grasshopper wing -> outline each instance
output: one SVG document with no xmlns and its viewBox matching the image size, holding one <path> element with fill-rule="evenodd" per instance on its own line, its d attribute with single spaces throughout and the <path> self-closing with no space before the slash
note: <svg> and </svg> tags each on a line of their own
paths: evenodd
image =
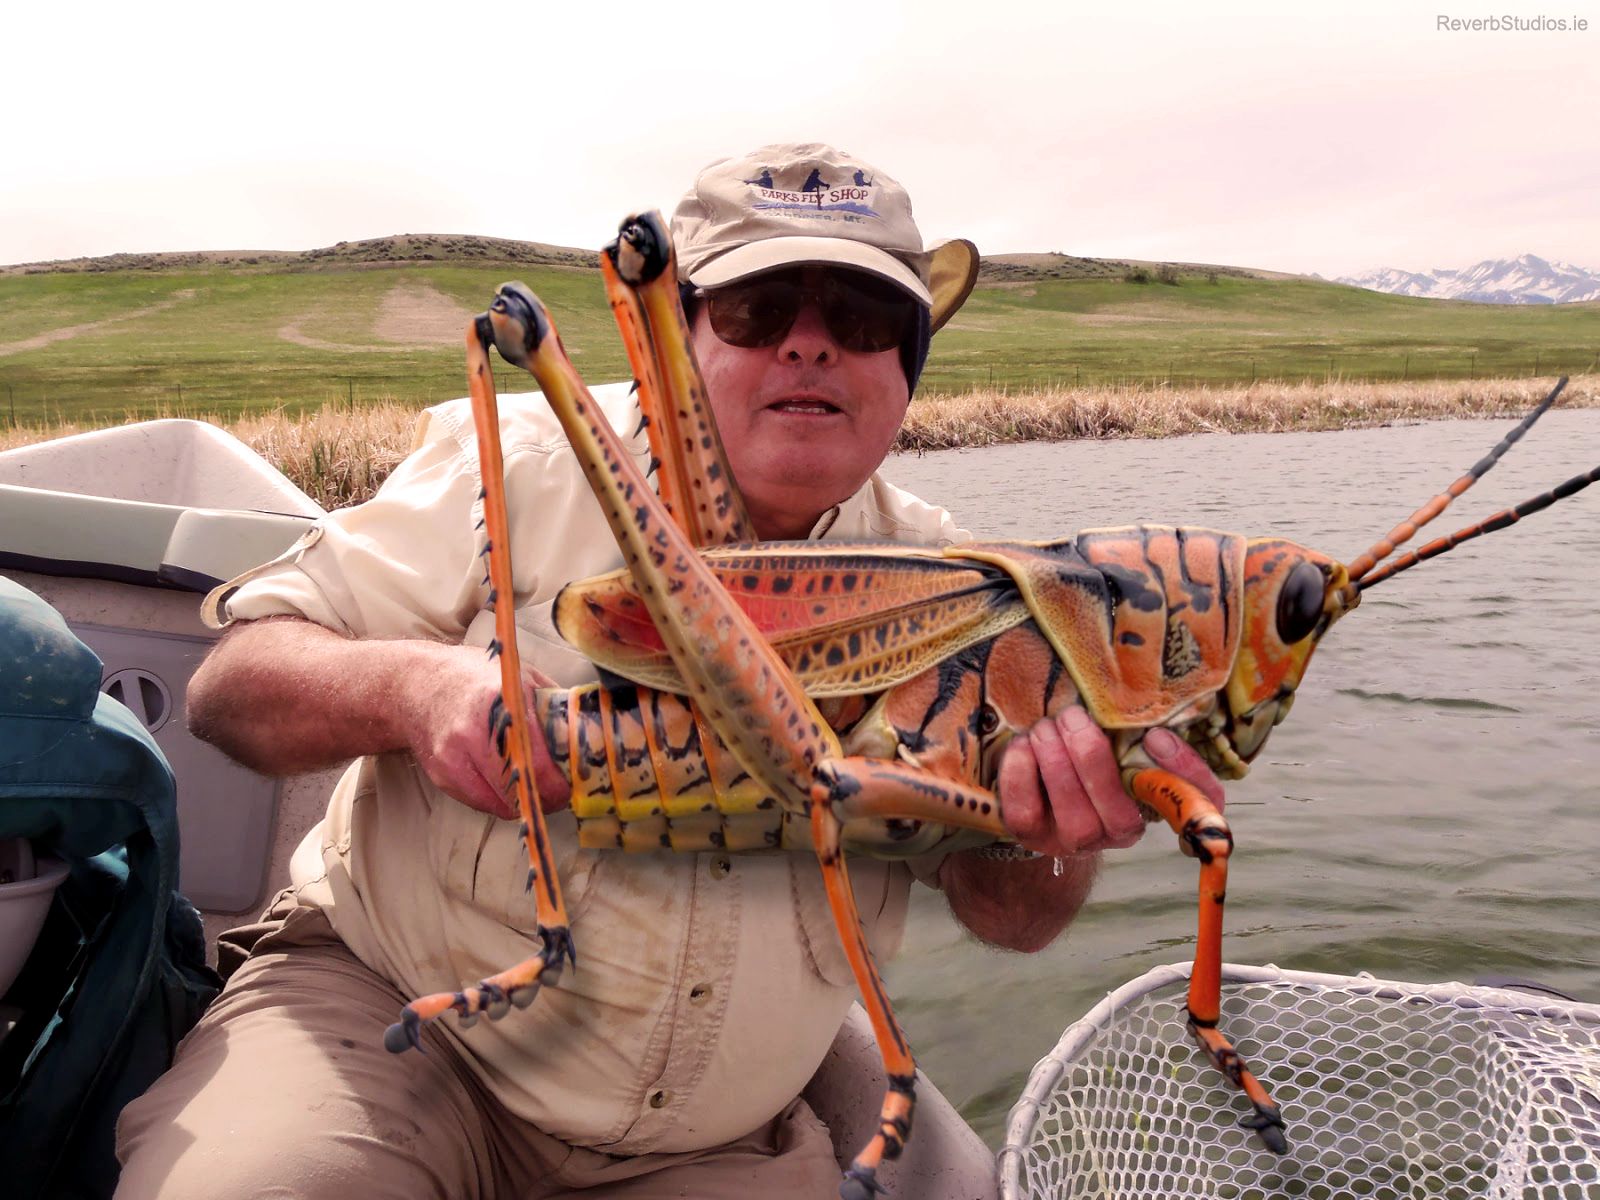
<svg viewBox="0 0 1600 1200">
<path fill-rule="evenodd" d="M 912 677 L 962 649 L 1028 620 L 1030 612 L 1011 577 L 1004 570 L 960 557 L 960 546 L 948 551 L 895 545 L 775 543 L 708 549 L 702 556 L 812 696 L 821 698 L 874 692 Z M 597 665 L 641 685 L 680 694 L 685 688 L 627 570 L 569 584 L 557 598 L 553 615 L 557 629 L 568 642 Z"/>
</svg>

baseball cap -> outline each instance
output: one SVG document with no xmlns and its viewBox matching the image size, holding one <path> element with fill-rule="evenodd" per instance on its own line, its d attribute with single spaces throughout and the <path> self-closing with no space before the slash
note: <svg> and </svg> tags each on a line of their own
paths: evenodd
<svg viewBox="0 0 1600 1200">
<path fill-rule="evenodd" d="M 803 264 L 835 265 L 865 271 L 890 281 L 930 308 L 931 327 L 936 331 L 965 300 L 976 279 L 978 255 L 974 244 L 961 238 L 925 248 L 906 189 L 872 165 L 822 143 L 782 143 L 764 146 L 744 156 L 719 160 L 704 168 L 677 207 L 671 222 L 680 280 L 710 289 L 774 269 Z"/>
</svg>

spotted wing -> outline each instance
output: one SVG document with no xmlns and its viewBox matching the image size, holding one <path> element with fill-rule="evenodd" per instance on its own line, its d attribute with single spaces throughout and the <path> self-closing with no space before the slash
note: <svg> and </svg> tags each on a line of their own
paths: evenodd
<svg viewBox="0 0 1600 1200">
<path fill-rule="evenodd" d="M 1028 620 L 1029 612 L 1009 574 L 986 563 L 964 560 L 959 546 L 948 551 L 891 545 L 777 543 L 723 548 L 703 552 L 721 583 L 736 599 L 813 697 L 853 695 L 893 686 L 973 644 Z M 628 572 L 621 571 L 568 585 L 557 598 L 553 616 L 560 634 L 591 661 L 632 681 L 664 691 L 681 692 L 684 687 Z"/>
</svg>

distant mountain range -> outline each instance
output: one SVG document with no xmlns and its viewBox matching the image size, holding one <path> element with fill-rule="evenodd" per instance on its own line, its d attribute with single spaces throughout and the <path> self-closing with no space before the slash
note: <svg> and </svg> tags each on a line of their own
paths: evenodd
<svg viewBox="0 0 1600 1200">
<path fill-rule="evenodd" d="M 1434 299 L 1450 299 L 1503 304 L 1549 304 L 1600 300 L 1600 274 L 1566 263 L 1549 261 L 1529 253 L 1513 259 L 1487 259 L 1463 270 L 1442 269 L 1419 273 L 1387 268 L 1352 277 L 1339 277 L 1336 282 L 1387 293 Z"/>
</svg>

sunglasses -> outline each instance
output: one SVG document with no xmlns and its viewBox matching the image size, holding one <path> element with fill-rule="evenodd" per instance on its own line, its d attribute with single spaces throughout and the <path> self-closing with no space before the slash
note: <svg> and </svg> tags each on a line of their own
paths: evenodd
<svg viewBox="0 0 1600 1200">
<path fill-rule="evenodd" d="M 829 335 L 845 350 L 861 353 L 878 353 L 899 347 L 913 332 L 917 301 L 893 284 L 862 272 L 799 269 L 765 274 L 750 280 L 695 292 L 706 305 L 711 328 L 723 343 L 746 349 L 770 347 L 785 338 L 808 300 L 816 305 Z"/>
</svg>

